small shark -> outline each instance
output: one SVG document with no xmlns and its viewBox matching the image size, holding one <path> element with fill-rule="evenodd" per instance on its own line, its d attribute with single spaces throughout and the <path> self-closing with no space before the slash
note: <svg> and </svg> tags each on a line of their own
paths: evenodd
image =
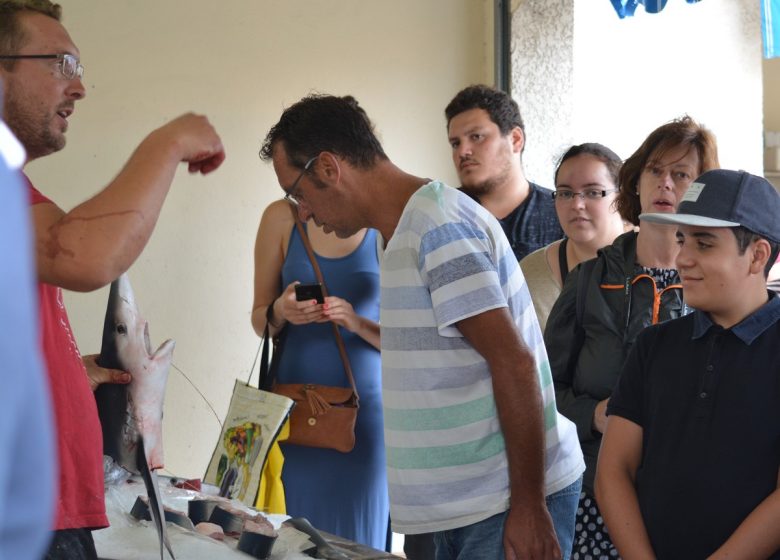
<svg viewBox="0 0 780 560">
<path fill-rule="evenodd" d="M 124 274 L 111 284 L 104 324 L 101 352 L 96 362 L 102 367 L 124 370 L 131 374 L 133 380 L 127 385 L 103 384 L 94 392 L 103 432 L 104 454 L 112 457 L 116 463 L 134 474 L 141 474 L 145 484 L 155 525 L 160 539 L 160 557 L 163 558 L 163 544 L 173 559 L 174 557 L 167 534 L 155 470 L 163 467 L 162 420 L 165 388 L 175 343 L 168 339 L 153 354 L 150 347 L 148 324 L 139 313 L 129 279 Z"/>
</svg>

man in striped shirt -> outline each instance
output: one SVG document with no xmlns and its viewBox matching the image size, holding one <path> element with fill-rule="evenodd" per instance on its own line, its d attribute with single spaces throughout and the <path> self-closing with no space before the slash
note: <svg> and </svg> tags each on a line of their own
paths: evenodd
<svg viewBox="0 0 780 560">
<path fill-rule="evenodd" d="M 287 199 L 296 204 L 300 215 L 345 238 L 365 227 L 375 227 L 385 240 L 381 271 L 381 337 L 385 434 L 393 530 L 408 534 L 435 532 L 436 560 L 460 558 L 568 558 L 572 539 L 574 518 L 584 465 L 574 426 L 556 412 L 551 375 L 540 332 L 523 276 L 501 227 L 492 215 L 468 196 L 437 181 L 412 176 L 395 166 L 386 156 L 367 117 L 354 98 L 313 95 L 288 108 L 268 134 L 260 155 L 271 161 Z"/>
</svg>

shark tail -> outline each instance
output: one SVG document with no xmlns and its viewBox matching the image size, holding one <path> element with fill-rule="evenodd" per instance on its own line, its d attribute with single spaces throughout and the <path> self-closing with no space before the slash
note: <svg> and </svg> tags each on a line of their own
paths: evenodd
<svg viewBox="0 0 780 560">
<path fill-rule="evenodd" d="M 159 491 L 159 484 L 156 474 L 149 468 L 144 446 L 143 437 L 139 437 L 136 459 L 144 481 L 149 501 L 149 507 L 158 535 L 160 547 L 160 559 L 164 560 L 164 554 L 163 545 L 170 555 L 171 559 L 176 560 L 174 556 L 167 533 L 163 505 Z"/>
</svg>

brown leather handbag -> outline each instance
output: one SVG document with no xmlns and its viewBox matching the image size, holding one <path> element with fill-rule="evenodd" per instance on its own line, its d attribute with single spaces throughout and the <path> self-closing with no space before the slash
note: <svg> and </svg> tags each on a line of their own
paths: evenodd
<svg viewBox="0 0 780 560">
<path fill-rule="evenodd" d="M 278 364 L 278 355 L 275 348 L 273 364 L 270 368 L 268 362 L 269 320 L 267 320 L 264 336 L 261 364 L 260 380 L 261 387 L 269 387 L 272 392 L 288 397 L 294 401 L 295 405 L 290 415 L 290 434 L 285 443 L 314 447 L 334 449 L 345 453 L 351 451 L 355 444 L 355 426 L 359 405 L 359 398 L 350 364 L 339 329 L 335 323 L 331 323 L 341 359 L 343 363 L 346 376 L 349 382 L 349 387 L 339 387 L 316 384 L 279 384 L 274 378 L 275 369 L 274 364 Z M 294 209 L 296 226 L 302 239 L 318 280 L 322 284 L 323 296 L 328 297 L 327 289 L 307 235 Z M 317 379 L 316 370 L 312 370 L 311 379 Z"/>
</svg>

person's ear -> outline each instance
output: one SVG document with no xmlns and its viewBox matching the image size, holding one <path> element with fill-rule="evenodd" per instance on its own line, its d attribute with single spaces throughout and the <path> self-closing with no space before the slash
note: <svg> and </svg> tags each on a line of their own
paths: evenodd
<svg viewBox="0 0 780 560">
<path fill-rule="evenodd" d="M 759 239 L 754 242 L 751 249 L 752 253 L 752 259 L 750 265 L 750 273 L 763 275 L 766 266 L 771 254 L 771 248 L 769 242 L 764 239 Z"/>
<path fill-rule="evenodd" d="M 324 151 L 319 155 L 319 170 L 321 179 L 327 183 L 336 183 L 339 181 L 341 174 L 340 164 L 336 155 L 330 152 Z"/>
<path fill-rule="evenodd" d="M 524 147 L 525 141 L 525 136 L 523 132 L 520 127 L 514 127 L 509 133 L 514 153 L 522 153 Z"/>
</svg>

